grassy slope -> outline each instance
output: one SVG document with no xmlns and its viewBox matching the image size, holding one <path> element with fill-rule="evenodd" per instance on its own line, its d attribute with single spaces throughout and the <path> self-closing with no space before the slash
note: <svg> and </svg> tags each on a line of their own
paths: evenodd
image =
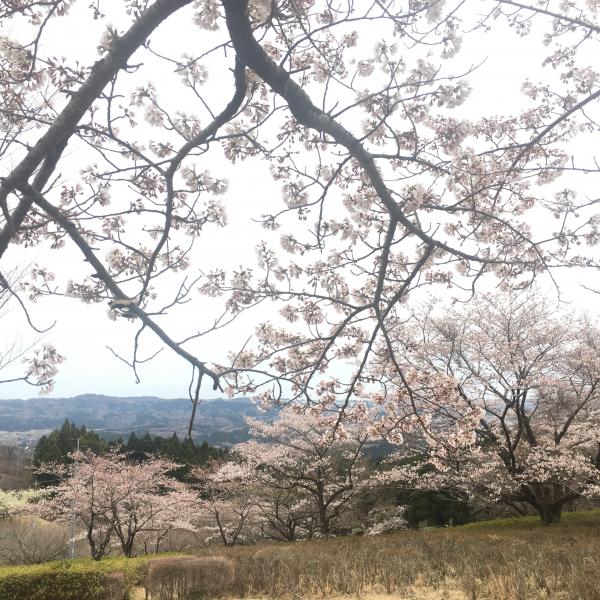
<svg viewBox="0 0 600 600">
<path fill-rule="evenodd" d="M 540 518 L 537 516 L 530 516 L 526 517 L 517 517 L 476 522 L 452 528 L 457 531 L 468 531 L 504 529 L 517 529 L 534 530 L 538 529 L 552 531 L 554 526 L 548 528 L 542 525 Z M 582 527 L 595 526 L 600 526 L 600 509 L 586 511 L 563 513 L 561 523 L 555 528 L 564 530 L 578 529 Z"/>
</svg>

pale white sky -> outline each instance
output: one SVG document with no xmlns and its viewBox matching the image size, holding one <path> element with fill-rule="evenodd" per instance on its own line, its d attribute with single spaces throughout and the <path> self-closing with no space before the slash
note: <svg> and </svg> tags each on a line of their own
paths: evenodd
<svg viewBox="0 0 600 600">
<path fill-rule="evenodd" d="M 190 372 L 190 368 L 167 348 L 153 362 L 139 367 L 142 382 L 136 385 L 131 369 L 116 359 L 106 347 L 111 346 L 129 359 L 133 334 L 137 328 L 136 323 L 109 321 L 105 305 L 83 305 L 74 299 L 42 298 L 32 308 L 32 316 L 38 326 L 43 327 L 56 320 L 56 326 L 44 337 L 44 341 L 53 343 L 66 358 L 57 377 L 53 397 L 71 396 L 87 392 L 119 396 L 150 395 L 166 397 L 186 396 Z M 540 35 L 520 38 L 507 31 L 501 35 L 467 35 L 457 61 L 465 67 L 487 60 L 471 79 L 473 90 L 471 97 L 458 111 L 459 116 L 508 114 L 523 104 L 518 90 L 524 80 L 539 71 L 541 44 Z M 280 187 L 270 181 L 269 164 L 253 161 L 234 165 L 224 163 L 213 165 L 217 169 L 227 169 L 226 175 L 230 183 L 227 199 L 229 225 L 226 229 L 208 228 L 195 247 L 190 275 L 198 268 L 209 270 L 212 266 L 233 267 L 248 263 L 256 244 L 265 234 L 265 230 L 250 220 L 265 212 L 264 201 L 276 202 Z M 54 55 L 77 55 L 83 64 L 97 59 L 96 47 L 104 25 L 85 19 L 86 27 L 59 31 L 60 21 L 54 21 L 52 35 Z M 201 340 L 192 347 L 198 357 L 209 362 L 221 359 L 247 337 L 255 323 L 271 316 L 266 306 L 253 313 L 253 320 L 243 320 L 233 328 Z M 206 327 L 218 313 L 218 303 L 196 295 L 193 302 L 175 316 L 161 321 L 161 325 L 176 339 L 187 336 L 193 329 Z M 600 281 L 595 273 L 560 272 L 556 274 L 564 299 L 580 310 L 594 310 L 598 297 L 582 289 L 581 283 L 600 289 Z M 193 44 L 198 33 L 178 17 L 152 39 L 154 46 L 176 43 Z M 14 309 L 0 321 L 2 340 L 21 339 L 25 344 L 34 338 L 18 308 Z M 0 386 L 0 398 L 32 397 L 37 391 L 22 384 Z M 8 265 L 35 260 L 44 250 L 39 248 L 26 252 L 12 248 L 5 258 Z M 82 262 L 76 252 L 56 253 L 63 265 L 56 270 L 67 276 L 70 269 L 80 267 Z M 209 85 L 221 76 L 227 80 L 220 88 L 225 98 L 230 92 L 231 73 L 212 73 Z M 579 177 L 570 183 L 586 192 L 598 189 L 594 181 Z M 580 141 L 579 149 L 589 156 L 593 154 L 593 138 Z M 148 333 L 145 349 L 148 355 L 159 346 Z M 441 295 L 454 293 L 439 286 L 431 291 Z M 208 36 L 203 30 L 199 35 Z"/>
</svg>

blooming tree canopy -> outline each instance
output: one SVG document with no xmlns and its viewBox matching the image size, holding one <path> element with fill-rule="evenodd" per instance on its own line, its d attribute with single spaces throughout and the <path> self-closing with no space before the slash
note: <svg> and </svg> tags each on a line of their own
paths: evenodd
<svg viewBox="0 0 600 600">
<path fill-rule="evenodd" d="M 321 535 L 330 535 L 334 524 L 349 507 L 351 501 L 360 489 L 366 477 L 366 471 L 362 452 L 369 435 L 338 424 L 338 415 L 297 411 L 297 407 L 287 407 L 281 411 L 271 424 L 252 419 L 248 419 L 253 440 L 234 446 L 234 453 L 241 459 L 243 467 L 251 470 L 259 488 L 266 488 L 271 492 L 261 504 L 263 514 L 284 528 L 289 536 L 293 527 L 308 520 L 311 514 Z M 296 501 L 282 506 L 285 492 L 290 493 Z"/>
<path fill-rule="evenodd" d="M 600 429 L 600 332 L 596 323 L 556 309 L 544 297 L 531 293 L 487 295 L 466 308 L 447 311 L 431 308 L 418 314 L 398 334 L 399 351 L 407 368 L 417 369 L 421 381 L 445 376 L 456 385 L 442 398 L 430 393 L 425 385 L 422 392 L 403 393 L 403 400 L 419 419 L 426 448 L 426 461 L 433 469 L 426 473 L 414 468 L 400 468 L 395 475 L 412 481 L 417 487 L 452 489 L 474 499 L 501 501 L 516 506 L 522 502 L 535 508 L 545 523 L 557 521 L 565 503 L 581 496 L 597 497 L 600 483 L 599 457 Z"/>
<path fill-rule="evenodd" d="M 30 300 L 46 295 L 68 295 L 89 303 L 105 303 L 111 316 L 132 319 L 139 325 L 132 356 L 126 358 L 134 370 L 146 358 L 141 349 L 147 331 L 191 365 L 191 399 L 197 403 L 203 379 L 217 389 L 263 394 L 263 400 L 290 398 L 346 407 L 360 385 L 374 378 L 375 347 L 392 346 L 392 328 L 401 305 L 413 289 L 425 284 L 472 285 L 484 274 L 492 274 L 509 284 L 526 284 L 552 267 L 596 264 L 579 248 L 598 242 L 598 222 L 593 199 L 577 193 L 561 175 L 598 173 L 597 165 L 576 146 L 580 137 L 598 131 L 597 112 L 600 89 L 593 61 L 598 52 L 598 19 L 596 3 L 459 2 L 436 0 L 369 2 L 310 0 L 129 0 L 119 3 L 66 0 L 0 0 L 0 76 L 0 257 L 4 263 L 16 249 L 37 248 L 37 263 L 29 269 L 24 286 Z M 485 106 L 463 108 L 484 86 L 476 80 L 481 56 L 462 58 L 461 47 L 493 35 L 531 37 L 533 46 L 542 48 L 539 73 L 523 84 L 521 102 L 509 115 L 486 114 Z M 258 189 L 243 199 L 265 228 L 254 257 L 242 256 L 233 270 L 194 250 L 210 227 L 228 229 L 228 218 L 237 212 L 241 199 L 228 192 L 228 179 L 243 177 L 242 161 L 270 167 L 275 193 Z M 210 335 L 238 323 L 249 328 L 250 341 L 224 358 L 211 356 Z M 218 312 L 196 311 L 197 323 L 178 328 L 169 317 L 198 295 L 223 298 Z M 89 30 L 80 47 L 63 57 L 59 48 L 66 30 Z M 251 313 L 269 300 L 282 317 L 262 324 Z M 38 376 L 51 357 L 43 355 L 32 370 Z M 58 268 L 59 256 L 68 257 L 68 274 Z M 338 363 L 354 362 L 351 370 L 335 370 Z"/>
</svg>

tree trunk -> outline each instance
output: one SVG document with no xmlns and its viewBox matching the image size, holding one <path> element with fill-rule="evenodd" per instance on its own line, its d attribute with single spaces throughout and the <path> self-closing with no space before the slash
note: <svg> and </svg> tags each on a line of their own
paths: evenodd
<svg viewBox="0 0 600 600">
<path fill-rule="evenodd" d="M 324 484 L 320 479 L 316 486 L 316 493 L 313 494 L 317 505 L 320 532 L 323 536 L 328 537 L 330 532 L 330 519 L 327 511 L 327 507 L 324 496 Z"/>
<path fill-rule="evenodd" d="M 133 539 L 129 539 L 131 540 L 127 540 L 127 542 L 123 547 L 123 552 L 126 557 L 129 558 L 133 557 L 134 552 L 133 545 Z"/>
<path fill-rule="evenodd" d="M 543 525 L 550 525 L 559 523 L 564 505 L 570 500 L 576 497 L 561 485 L 556 483 L 546 482 L 548 483 L 532 483 L 527 485 L 523 488 L 524 496 L 524 500 L 536 509 L 539 513 Z"/>
<path fill-rule="evenodd" d="M 541 520 L 543 525 L 549 525 L 556 524 L 560 522 L 563 505 L 562 503 L 556 503 L 554 504 L 541 506 L 538 508 L 540 515 Z"/>
<path fill-rule="evenodd" d="M 97 547 L 96 542 L 93 536 L 93 530 L 90 528 L 88 528 L 87 535 L 88 542 L 90 547 L 91 556 L 94 561 L 98 561 L 102 558 L 104 553 L 102 545 L 101 543 L 100 548 Z"/>
<path fill-rule="evenodd" d="M 291 522 L 288 526 L 287 531 L 287 541 L 292 542 L 296 541 L 296 524 Z"/>
<path fill-rule="evenodd" d="M 320 531 L 323 536 L 328 537 L 330 533 L 330 521 L 325 507 L 322 503 L 319 507 L 319 519 Z"/>
</svg>

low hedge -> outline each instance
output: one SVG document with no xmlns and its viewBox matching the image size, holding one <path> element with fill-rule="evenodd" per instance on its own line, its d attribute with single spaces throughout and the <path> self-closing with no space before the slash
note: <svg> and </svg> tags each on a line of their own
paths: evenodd
<svg viewBox="0 0 600 600">
<path fill-rule="evenodd" d="M 141 584 L 147 571 L 147 563 L 156 556 L 146 556 L 136 558 L 117 557 L 94 561 L 90 559 L 81 559 L 69 561 L 57 561 L 35 565 L 0 567 L 0 600 L 125 600 L 133 586 Z"/>
<path fill-rule="evenodd" d="M 14 568 L 0 573 L 0 598 L 16 600 L 121 600 L 127 596 L 127 588 L 124 577 L 115 577 L 113 573 L 108 573 L 98 565 L 89 564 L 85 565 L 72 565 L 65 564 L 46 564 Z"/>
</svg>

